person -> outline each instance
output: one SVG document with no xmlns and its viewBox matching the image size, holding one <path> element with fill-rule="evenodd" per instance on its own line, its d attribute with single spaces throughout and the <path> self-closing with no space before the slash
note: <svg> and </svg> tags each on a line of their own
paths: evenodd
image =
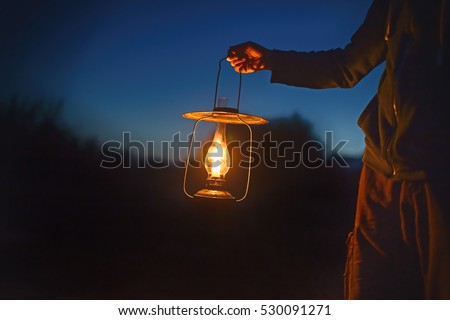
<svg viewBox="0 0 450 320">
<path fill-rule="evenodd" d="M 385 61 L 385 66 L 377 92 L 357 120 L 365 135 L 366 147 L 364 153 L 356 209 L 355 225 L 347 240 L 348 249 L 345 276 L 345 298 L 353 299 L 450 299 L 450 222 L 449 165 L 447 159 L 447 149 L 449 138 L 450 65 L 448 39 L 450 35 L 447 20 L 449 8 L 445 0 L 374 0 L 363 23 L 352 37 L 350 43 L 343 48 L 314 52 L 271 50 L 251 41 L 230 47 L 227 59 L 237 72 L 249 73 L 264 70 L 271 70 L 271 82 L 295 86 L 321 89 L 338 87 L 350 89 L 374 68 Z"/>
</svg>

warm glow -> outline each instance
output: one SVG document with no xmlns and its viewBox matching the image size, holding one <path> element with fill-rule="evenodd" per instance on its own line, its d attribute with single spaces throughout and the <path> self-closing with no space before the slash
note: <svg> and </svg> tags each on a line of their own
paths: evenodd
<svg viewBox="0 0 450 320">
<path fill-rule="evenodd" d="M 224 179 L 224 178 L 230 167 L 230 156 L 227 148 L 226 137 L 226 124 L 222 123 L 217 123 L 216 129 L 213 141 L 210 146 L 207 153 L 205 160 L 205 167 L 208 173 L 208 179 Z"/>
</svg>

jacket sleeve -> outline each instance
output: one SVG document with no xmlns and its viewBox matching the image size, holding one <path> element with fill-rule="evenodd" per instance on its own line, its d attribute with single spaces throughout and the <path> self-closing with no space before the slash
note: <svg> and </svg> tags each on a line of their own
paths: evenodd
<svg viewBox="0 0 450 320">
<path fill-rule="evenodd" d="M 335 87 L 348 88 L 355 85 L 375 67 L 385 59 L 386 51 L 386 41 L 384 40 L 389 17 L 389 0 L 374 0 L 363 23 L 352 37 L 350 42 L 344 49 L 340 48 L 326 51 L 308 52 L 283 51 L 273 50 L 273 60 L 271 82 L 310 88 L 331 88 Z"/>
</svg>

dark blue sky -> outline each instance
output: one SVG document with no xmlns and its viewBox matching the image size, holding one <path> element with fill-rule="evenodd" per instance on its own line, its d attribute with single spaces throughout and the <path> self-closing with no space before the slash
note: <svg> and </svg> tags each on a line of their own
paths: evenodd
<svg viewBox="0 0 450 320">
<path fill-rule="evenodd" d="M 183 112 L 211 109 L 218 61 L 226 55 L 229 46 L 251 39 L 269 48 L 303 51 L 320 50 L 344 46 L 364 18 L 372 0 L 363 0 L 231 1 L 59 1 L 45 0 L 41 1 L 17 1 L 0 4 L 0 71 L 0 97 L 7 100 L 14 94 L 26 99 L 65 100 L 64 117 L 76 131 L 88 136 L 96 135 L 101 142 L 111 139 L 120 139 L 123 131 L 130 131 L 133 138 L 141 140 L 168 140 L 178 131 L 187 134 L 193 123 L 180 117 Z M 335 139 L 350 140 L 344 151 L 352 156 L 361 154 L 364 147 L 362 134 L 356 124 L 359 114 L 375 92 L 381 70 L 379 68 L 352 89 L 310 90 L 269 83 L 270 72 L 262 72 L 243 76 L 241 111 L 268 117 L 288 116 L 296 112 L 312 122 L 318 137 L 323 137 L 326 130 L 335 131 Z M 227 63 L 222 74 L 220 96 L 230 96 L 230 102 L 235 103 L 238 76 Z"/>
</svg>

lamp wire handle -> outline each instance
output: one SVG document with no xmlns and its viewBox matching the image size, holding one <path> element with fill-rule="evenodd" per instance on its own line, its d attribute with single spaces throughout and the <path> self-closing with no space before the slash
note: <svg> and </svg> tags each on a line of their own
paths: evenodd
<svg viewBox="0 0 450 320">
<path fill-rule="evenodd" d="M 217 79 L 216 80 L 215 94 L 213 107 L 214 109 L 218 106 L 216 106 L 218 93 L 219 79 L 220 79 L 221 67 L 222 62 L 227 59 L 226 57 L 221 59 L 220 59 L 218 67 Z M 237 104 L 236 108 L 238 112 L 239 111 L 240 101 L 241 92 L 242 82 L 242 73 L 240 70 L 239 75 L 239 84 L 238 89 Z"/>
</svg>

